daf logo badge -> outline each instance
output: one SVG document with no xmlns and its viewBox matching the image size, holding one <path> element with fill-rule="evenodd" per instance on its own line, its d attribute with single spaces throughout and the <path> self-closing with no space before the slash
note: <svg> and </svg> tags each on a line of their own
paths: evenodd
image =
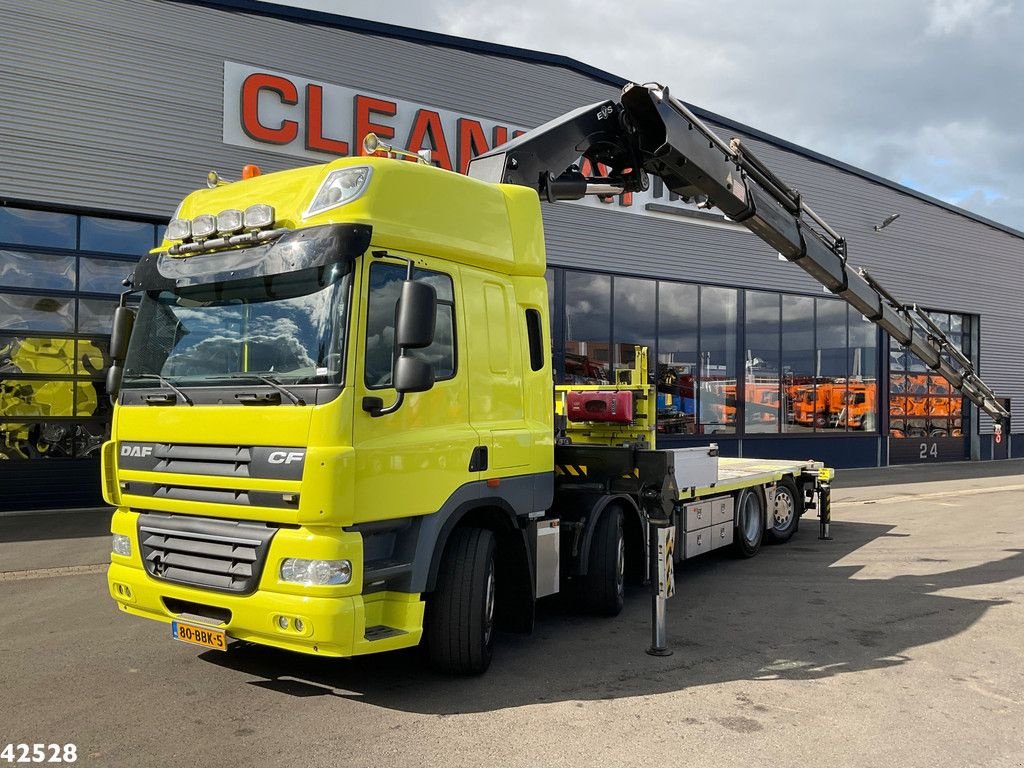
<svg viewBox="0 0 1024 768">
<path fill-rule="evenodd" d="M 124 457 L 134 457 L 143 458 L 152 456 L 153 452 L 153 446 L 147 445 L 143 446 L 137 445 L 122 445 L 120 449 L 120 455 Z"/>
</svg>

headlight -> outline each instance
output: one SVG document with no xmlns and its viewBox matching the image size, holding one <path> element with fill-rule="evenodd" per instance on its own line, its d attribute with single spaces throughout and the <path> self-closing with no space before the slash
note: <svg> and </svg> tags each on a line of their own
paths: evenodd
<svg viewBox="0 0 1024 768">
<path fill-rule="evenodd" d="M 126 557 L 131 555 L 131 544 L 130 539 L 127 535 L 117 534 L 112 534 L 112 551 L 115 553 Z"/>
<path fill-rule="evenodd" d="M 282 560 L 280 571 L 280 576 L 283 581 L 308 585 L 341 585 L 349 583 L 352 573 L 351 562 L 347 560 L 312 560 L 293 558 Z"/>
<path fill-rule="evenodd" d="M 365 190 L 371 176 L 371 167 L 359 166 L 335 170 L 328 174 L 315 195 L 311 204 L 304 216 L 308 217 L 345 204 L 359 197 Z"/>
</svg>

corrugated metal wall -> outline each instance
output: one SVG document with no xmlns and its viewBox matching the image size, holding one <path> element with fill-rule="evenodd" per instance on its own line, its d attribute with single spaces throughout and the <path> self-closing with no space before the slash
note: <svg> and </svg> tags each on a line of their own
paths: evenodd
<svg viewBox="0 0 1024 768">
<path fill-rule="evenodd" d="M 78 0 L 74 3 L 42 4 L 27 0 L 8 0 L 0 11 L 0 69 L 6 101 L 0 123 L 0 197 L 169 216 L 181 196 L 201 183 L 210 167 L 226 173 L 253 161 L 272 171 L 302 162 L 285 156 L 222 144 L 223 61 L 247 63 L 521 125 L 535 125 L 580 104 L 615 96 L 615 88 L 564 68 L 258 15 L 158 0 Z M 1024 380 L 1018 329 L 1024 325 L 1024 239 L 855 175 L 776 146 L 749 141 L 772 168 L 801 192 L 818 212 L 848 239 L 851 264 L 867 267 L 901 298 L 933 308 L 981 315 L 982 373 L 999 394 L 1014 398 L 1016 422 L 1024 425 Z M 798 268 L 778 261 L 774 252 L 752 235 L 628 214 L 562 205 L 545 208 L 551 263 L 567 266 L 731 285 L 819 293 L 821 289 Z M 899 221 L 879 234 L 872 227 L 893 211 L 902 214 Z"/>
</svg>

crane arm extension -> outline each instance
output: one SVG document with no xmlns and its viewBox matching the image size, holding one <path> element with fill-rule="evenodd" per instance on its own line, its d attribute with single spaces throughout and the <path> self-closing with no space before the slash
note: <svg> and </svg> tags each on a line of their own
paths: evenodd
<svg viewBox="0 0 1024 768">
<path fill-rule="evenodd" d="M 668 88 L 655 84 L 625 86 L 620 103 L 609 101 L 583 107 L 561 116 L 471 161 L 468 175 L 496 183 L 514 183 L 530 186 L 550 201 L 647 189 L 649 172 L 658 175 L 669 189 L 686 199 L 696 198 L 742 224 L 902 344 L 999 423 L 1010 416 L 967 359 L 958 353 L 949 338 L 917 308 L 900 304 L 864 271 L 854 271 L 847 265 L 846 242 L 793 191 L 738 140 L 726 143 L 684 105 L 670 96 Z M 576 165 L 581 157 L 611 170 L 606 177 L 584 177 Z M 945 351 L 959 364 L 955 367 L 942 355 Z"/>
</svg>

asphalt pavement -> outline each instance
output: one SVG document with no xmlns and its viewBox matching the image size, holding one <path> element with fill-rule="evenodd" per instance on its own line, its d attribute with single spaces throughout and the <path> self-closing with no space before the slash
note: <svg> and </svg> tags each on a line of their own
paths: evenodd
<svg viewBox="0 0 1024 768">
<path fill-rule="evenodd" d="M 567 614 L 556 599 L 542 600 L 533 636 L 500 635 L 493 668 L 480 678 L 451 679 L 427 670 L 416 650 L 333 662 L 244 645 L 224 654 L 174 642 L 167 626 L 120 614 L 107 596 L 103 570 L 108 544 L 105 509 L 0 517 L 0 748 L 9 743 L 74 743 L 82 766 L 548 766 L 686 765 L 691 766 L 979 766 L 1003 768 L 1024 766 L 1024 533 L 1019 522 L 1024 489 L 1024 461 L 844 472 L 833 491 L 833 541 L 821 541 L 811 517 L 787 546 L 766 546 L 754 560 L 737 560 L 713 554 L 677 569 L 677 595 L 668 606 L 669 658 L 649 657 L 650 597 L 634 587 L 619 618 L 603 619 Z"/>
</svg>

